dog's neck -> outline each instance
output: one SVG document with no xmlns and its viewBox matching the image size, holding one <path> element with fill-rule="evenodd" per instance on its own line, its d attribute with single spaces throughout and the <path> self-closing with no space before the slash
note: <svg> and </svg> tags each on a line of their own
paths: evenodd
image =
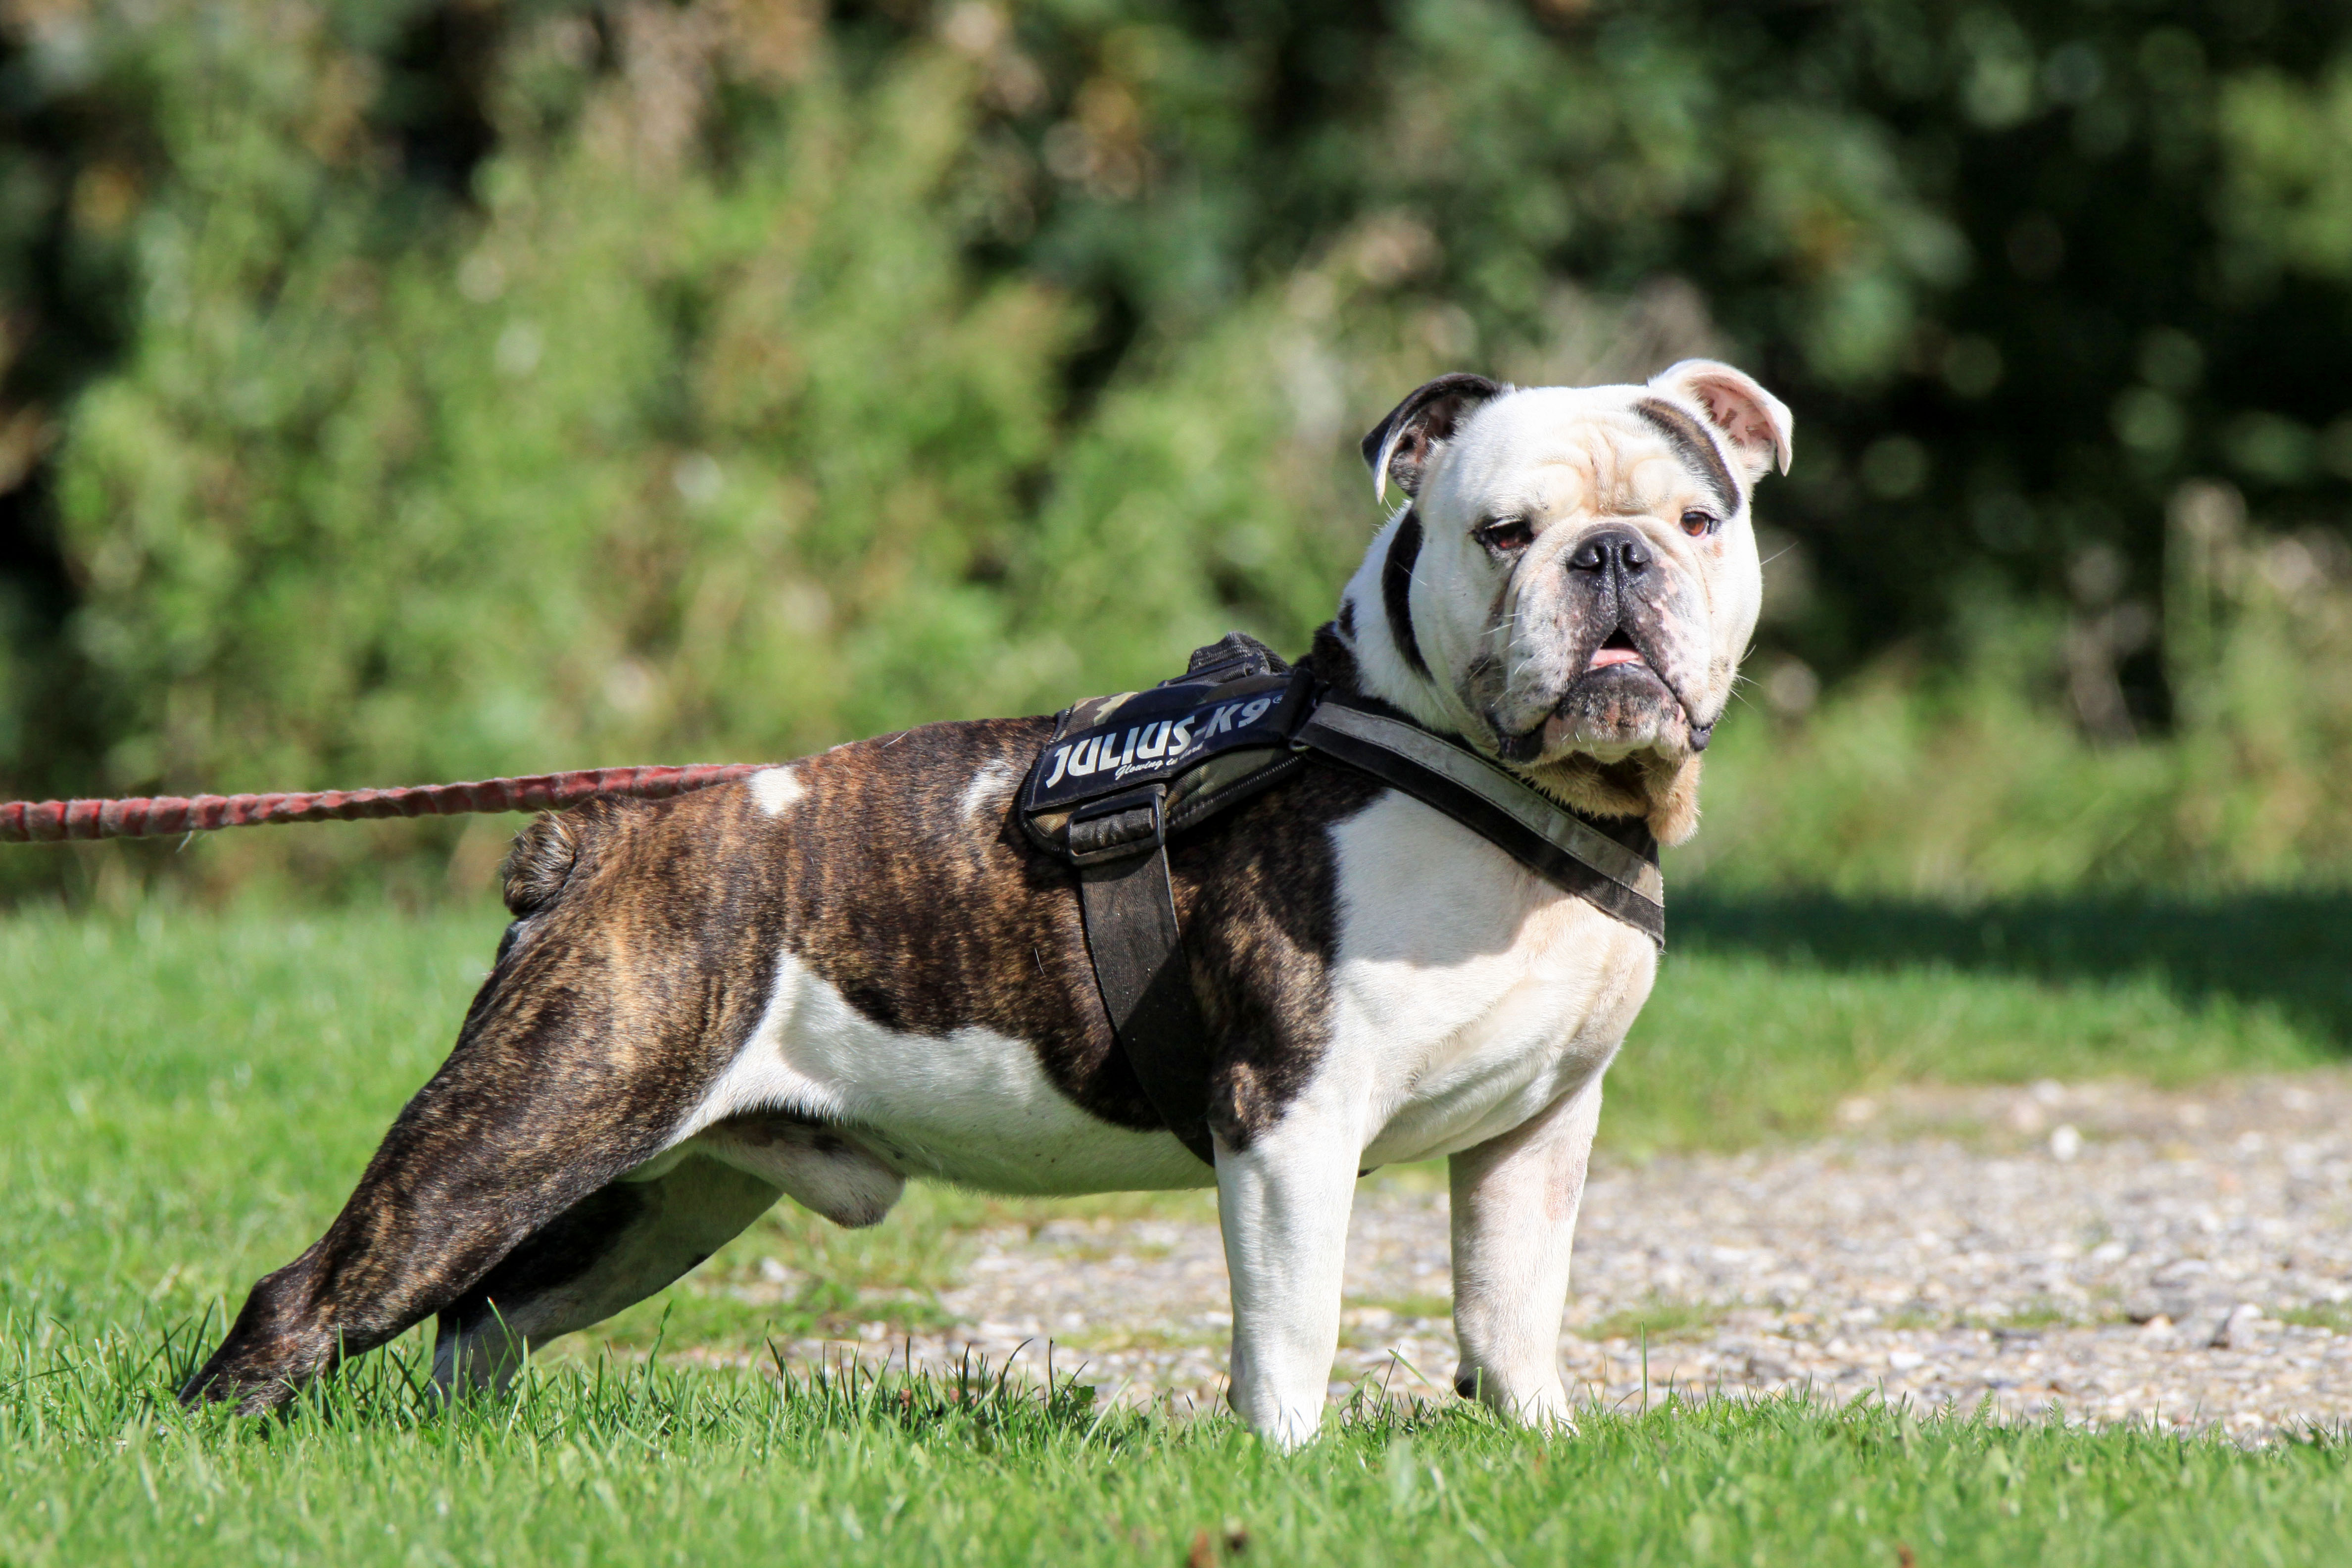
<svg viewBox="0 0 2352 1568">
<path fill-rule="evenodd" d="M 1502 763 L 1492 727 L 1427 660 L 1417 638 L 1410 655 L 1400 637 L 1412 635 L 1409 616 L 1401 635 L 1386 582 L 1400 530 L 1418 524 L 1410 507 L 1401 510 L 1377 535 L 1342 595 L 1338 616 L 1317 633 L 1312 658 L 1318 678 L 1335 689 L 1374 697 L 1433 731 L 1456 738 L 1489 759 Z M 1533 766 L 1502 764 L 1564 805 L 1593 816 L 1642 818 L 1663 844 L 1681 843 L 1696 828 L 1700 757 L 1671 760 L 1643 752 L 1612 763 L 1578 753 Z"/>
</svg>

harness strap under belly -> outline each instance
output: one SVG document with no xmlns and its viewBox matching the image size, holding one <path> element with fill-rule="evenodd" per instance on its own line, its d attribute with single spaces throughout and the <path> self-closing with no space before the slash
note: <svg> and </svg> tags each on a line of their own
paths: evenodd
<svg viewBox="0 0 2352 1568">
<path fill-rule="evenodd" d="M 1167 838 L 1288 777 L 1311 757 L 1371 775 L 1462 823 L 1539 875 L 1664 945 L 1663 887 L 1655 841 L 1641 824 L 1617 823 L 1613 831 L 1553 801 L 1484 756 L 1370 700 L 1318 690 L 1308 671 L 1291 669 L 1254 640 L 1234 634 L 1194 654 L 1187 674 L 1150 691 L 1089 700 L 1065 711 L 1022 788 L 1019 816 L 1031 839 L 1076 868 L 1089 957 L 1116 1043 L 1161 1122 L 1202 1161 L 1215 1163 L 1206 1110 L 1213 1052 L 1183 947 L 1166 851 Z"/>
<path fill-rule="evenodd" d="M 1141 837 L 1142 850 L 1079 866 L 1083 922 L 1094 973 L 1118 1048 L 1124 1053 L 1146 1097 L 1171 1132 L 1200 1159 L 1213 1166 L 1213 1149 L 1207 1123 L 1208 1026 L 1201 1013 L 1181 941 L 1165 844 L 1164 786 L 1151 786 L 1142 805 L 1072 821 L 1073 846 L 1085 835 L 1098 846 Z"/>
</svg>

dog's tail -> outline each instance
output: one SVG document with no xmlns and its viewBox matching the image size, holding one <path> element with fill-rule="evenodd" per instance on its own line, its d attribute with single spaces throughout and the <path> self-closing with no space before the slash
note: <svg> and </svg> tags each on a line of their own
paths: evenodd
<svg viewBox="0 0 2352 1568">
<path fill-rule="evenodd" d="M 562 890 L 582 854 L 583 826 L 568 816 L 542 815 L 521 830 L 513 840 L 500 875 L 502 897 L 511 915 L 520 921 L 550 906 Z"/>
</svg>

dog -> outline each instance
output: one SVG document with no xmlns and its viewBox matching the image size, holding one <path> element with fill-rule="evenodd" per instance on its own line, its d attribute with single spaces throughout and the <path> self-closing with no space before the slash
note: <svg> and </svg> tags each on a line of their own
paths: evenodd
<svg viewBox="0 0 2352 1568">
<path fill-rule="evenodd" d="M 880 1222 L 911 1176 L 1039 1194 L 1215 1186 L 1233 1292 L 1230 1403 L 1265 1440 L 1289 1448 L 1318 1432 L 1340 1324 L 1343 1252 L 1354 1182 L 1372 1166 L 1448 1158 L 1459 1390 L 1522 1422 L 1573 1429 L 1557 1359 L 1573 1235 L 1606 1071 L 1655 979 L 1657 945 L 1419 800 L 1339 765 L 1316 764 L 1168 847 L 1175 905 L 1208 1046 L 1213 1170 L 1169 1132 L 1117 1043 L 1090 964 L 1074 872 L 1024 837 L 1013 798 L 1052 719 L 937 723 L 764 770 L 740 783 L 656 803 L 603 798 L 522 830 L 503 878 L 512 921 L 446 1061 L 400 1113 L 325 1236 L 262 1281 L 182 1396 L 266 1411 L 332 1366 L 437 1316 L 434 1380 L 448 1393 L 503 1383 L 528 1348 L 593 1323 L 671 1284 L 785 1195 L 847 1227 Z M 1562 805 L 1679 843 L 1696 828 L 1702 751 L 1729 700 L 1762 595 L 1749 496 L 1792 452 L 1790 410 L 1739 370 L 1691 360 L 1642 385 L 1520 389 L 1456 374 L 1415 389 L 1364 441 L 1378 495 L 1403 491 L 1306 659 L 1330 689 L 1366 694 L 1497 761 Z"/>
</svg>

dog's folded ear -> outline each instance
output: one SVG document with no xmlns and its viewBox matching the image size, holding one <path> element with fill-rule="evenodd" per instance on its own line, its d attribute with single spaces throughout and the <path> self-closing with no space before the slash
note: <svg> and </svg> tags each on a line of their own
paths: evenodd
<svg viewBox="0 0 2352 1568">
<path fill-rule="evenodd" d="M 1408 496 L 1417 496 L 1433 448 L 1451 437 L 1465 416 L 1481 405 L 1508 389 L 1503 384 L 1474 374 L 1454 373 L 1431 380 L 1411 394 L 1362 439 L 1361 451 L 1374 479 L 1377 500 L 1384 500 L 1387 482 L 1392 478 Z"/>
<path fill-rule="evenodd" d="M 1702 410 L 1743 465 L 1750 484 L 1774 468 L 1786 474 L 1792 457 L 1793 416 L 1786 405 L 1745 374 L 1721 362 L 1694 359 L 1676 363 L 1650 380 L 1649 387 L 1680 398 Z"/>
</svg>

